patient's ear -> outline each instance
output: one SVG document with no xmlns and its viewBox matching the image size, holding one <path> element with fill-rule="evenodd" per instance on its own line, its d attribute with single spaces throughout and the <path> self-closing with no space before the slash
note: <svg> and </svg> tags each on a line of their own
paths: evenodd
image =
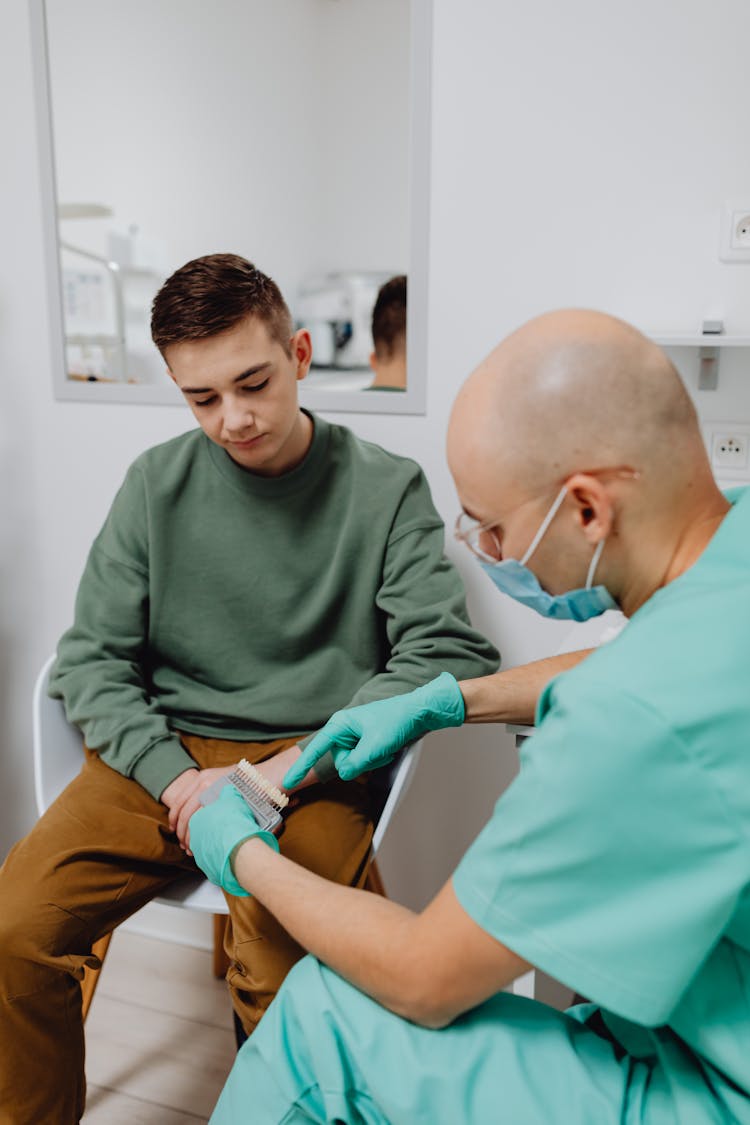
<svg viewBox="0 0 750 1125">
<path fill-rule="evenodd" d="M 295 332 L 290 341 L 292 356 L 297 368 L 296 377 L 299 382 L 308 374 L 312 359 L 312 342 L 310 332 L 305 329 L 300 329 Z"/>
</svg>

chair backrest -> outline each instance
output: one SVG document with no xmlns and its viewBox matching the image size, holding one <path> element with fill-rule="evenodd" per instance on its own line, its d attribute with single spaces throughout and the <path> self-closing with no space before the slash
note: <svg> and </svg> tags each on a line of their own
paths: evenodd
<svg viewBox="0 0 750 1125">
<path fill-rule="evenodd" d="M 48 697 L 47 690 L 50 671 L 55 659 L 54 653 L 45 662 L 38 675 L 33 694 L 33 759 L 36 804 L 40 816 L 64 788 L 80 771 L 83 755 L 83 741 L 79 729 L 68 721 L 61 701 Z M 373 837 L 372 850 L 374 855 L 379 848 L 389 824 L 411 781 L 421 753 L 422 744 L 422 739 L 407 747 L 391 765 L 383 769 L 380 783 L 383 794 L 383 803 Z"/>
<path fill-rule="evenodd" d="M 45 662 L 37 678 L 33 695 L 33 757 L 35 796 L 38 812 L 40 816 L 74 777 L 79 773 L 83 760 L 83 740 L 79 729 L 68 721 L 61 701 L 48 697 L 47 690 L 50 671 L 55 659 L 54 653 Z"/>
<path fill-rule="evenodd" d="M 372 855 L 376 854 L 382 842 L 396 809 L 403 799 L 412 780 L 422 751 L 423 740 L 421 739 L 405 748 L 394 762 L 387 769 L 390 775 L 386 799 L 376 825 L 372 843 Z"/>
</svg>

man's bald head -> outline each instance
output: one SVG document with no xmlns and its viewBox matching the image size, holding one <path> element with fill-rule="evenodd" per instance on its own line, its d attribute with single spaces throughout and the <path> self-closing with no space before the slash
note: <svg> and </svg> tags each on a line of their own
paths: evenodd
<svg viewBox="0 0 750 1125">
<path fill-rule="evenodd" d="M 662 489 L 701 464 L 701 470 L 710 472 L 703 448 L 695 409 L 676 371 L 664 352 L 630 325 L 608 315 L 584 310 L 564 310 L 537 317 L 506 338 L 469 378 L 456 399 L 450 423 L 448 451 L 451 468 L 459 486 L 476 465 L 515 482 L 522 493 L 531 497 L 577 471 L 626 465 L 648 474 L 650 486 Z"/>
<path fill-rule="evenodd" d="M 494 549 L 496 558 L 521 559 L 534 543 L 528 566 L 548 593 L 563 594 L 593 580 L 591 568 L 628 616 L 661 586 L 677 577 L 695 561 L 729 508 L 714 481 L 692 402 L 667 356 L 637 330 L 610 316 L 580 309 L 550 313 L 531 321 L 501 343 L 468 379 L 455 402 L 448 433 L 448 458 L 464 510 L 490 529 L 482 549 Z M 549 511 L 555 516 L 540 542 L 533 541 Z M 563 496 L 559 509 L 551 506 L 556 494 Z"/>
</svg>

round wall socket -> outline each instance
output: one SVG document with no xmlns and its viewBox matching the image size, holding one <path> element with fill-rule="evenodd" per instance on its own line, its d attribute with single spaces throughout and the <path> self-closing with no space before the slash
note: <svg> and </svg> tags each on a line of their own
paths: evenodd
<svg viewBox="0 0 750 1125">
<path fill-rule="evenodd" d="M 735 215 L 733 237 L 733 243 L 738 247 L 750 247 L 750 212 L 741 216 L 738 220 Z"/>
<path fill-rule="evenodd" d="M 728 262 L 750 261 L 750 199 L 726 201 L 722 208 L 719 256 L 720 260 Z"/>
</svg>

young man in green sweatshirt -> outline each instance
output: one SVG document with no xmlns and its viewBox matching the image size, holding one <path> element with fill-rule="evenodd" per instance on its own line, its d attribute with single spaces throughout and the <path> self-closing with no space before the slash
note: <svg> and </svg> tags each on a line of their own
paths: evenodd
<svg viewBox="0 0 750 1125">
<path fill-rule="evenodd" d="M 200 427 L 143 453 L 132 465 L 88 557 L 78 593 L 74 623 L 60 642 L 50 688 L 82 730 L 87 750 L 83 771 L 11 853 L 0 874 L 0 1038 L 0 1123 L 78 1122 L 84 1106 L 83 1043 L 79 981 L 95 942 L 193 865 L 187 825 L 204 789 L 245 756 L 277 783 L 301 752 L 297 741 L 317 730 L 339 708 L 408 692 L 447 667 L 459 680 L 485 675 L 497 667 L 497 652 L 468 622 L 461 580 L 443 553 L 443 529 L 419 467 L 300 409 L 296 390 L 312 359 L 309 334 L 295 330 L 286 304 L 272 280 L 235 255 L 214 255 L 188 263 L 168 280 L 153 303 L 152 335 Z M 347 785 L 335 777 L 309 786 L 287 817 L 280 845 L 285 854 L 331 880 L 360 887 L 366 876 L 374 815 L 369 784 Z M 235 1008 L 247 1032 L 252 1031 L 302 950 L 255 899 L 229 897 L 228 979 Z"/>
</svg>

